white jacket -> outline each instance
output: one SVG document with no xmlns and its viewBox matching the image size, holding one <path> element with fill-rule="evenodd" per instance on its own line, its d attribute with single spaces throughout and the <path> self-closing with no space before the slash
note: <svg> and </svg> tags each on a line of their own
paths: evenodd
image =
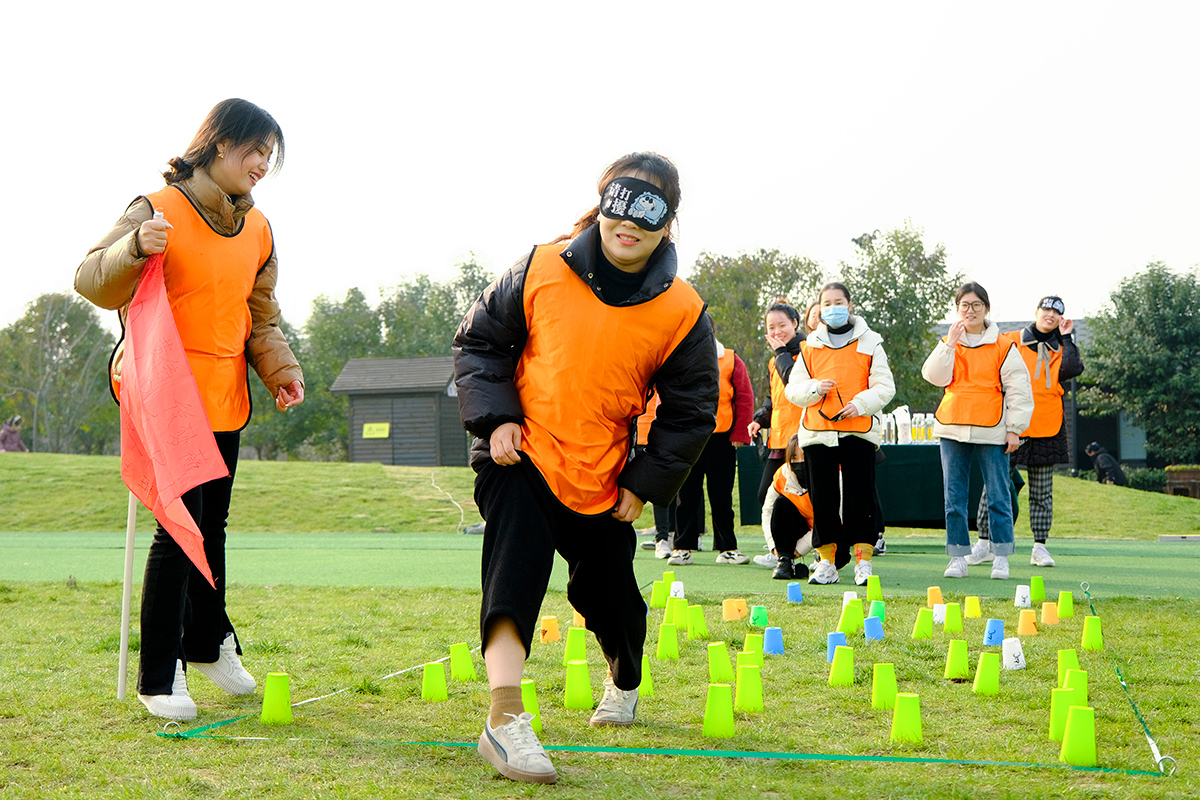
<svg viewBox="0 0 1200 800">
<path fill-rule="evenodd" d="M 817 445 L 836 446 L 840 437 L 852 435 L 861 437 L 879 446 L 882 440 L 882 411 L 895 395 L 894 379 L 882 343 L 882 337 L 871 329 L 860 316 L 851 316 L 854 325 L 847 348 L 856 344 L 858 352 L 869 355 L 872 359 L 867 388 L 853 397 L 844 399 L 853 403 L 860 416 L 871 416 L 871 427 L 867 432 L 857 433 L 838 431 L 810 431 L 802 424 L 797 432 L 800 446 Z M 797 359 L 784 394 L 790 402 L 805 409 L 804 414 L 817 413 L 814 407 L 824 398 L 818 391 L 820 380 L 811 376 L 803 357 Z M 823 321 L 807 338 L 805 343 L 809 348 L 831 347 L 827 326 Z"/>
<path fill-rule="evenodd" d="M 761 512 L 762 528 L 768 551 L 775 551 L 775 546 L 771 526 L 774 509 L 776 502 L 790 503 L 791 501 L 776 491 L 773 479 L 769 485 Z M 799 495 L 807 494 L 807 489 L 801 485 L 788 463 L 784 462 L 780 467 L 785 473 L 785 491 Z M 796 555 L 803 556 L 812 550 L 812 535 L 811 531 L 799 539 L 796 546 Z"/>
<path fill-rule="evenodd" d="M 1004 445 L 1007 432 L 1018 434 L 1028 428 L 1034 406 L 1030 377 L 1025 363 L 1015 347 L 1010 349 L 1001 366 L 1000 377 L 1004 400 L 1004 411 L 1000 423 L 991 427 L 945 424 L 935 421 L 933 431 L 936 436 L 966 443 Z M 937 386 L 946 387 L 954 382 L 955 349 L 940 340 L 922 366 L 922 375 L 927 381 Z M 996 343 L 999 335 L 999 327 L 989 321 L 978 346 Z M 966 347 L 963 339 L 956 346 Z"/>
</svg>

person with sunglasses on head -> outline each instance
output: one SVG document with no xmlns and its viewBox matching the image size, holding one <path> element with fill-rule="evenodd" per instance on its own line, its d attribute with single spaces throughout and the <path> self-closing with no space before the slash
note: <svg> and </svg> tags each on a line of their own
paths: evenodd
<svg viewBox="0 0 1200 800">
<path fill-rule="evenodd" d="M 1072 335 L 1073 321 L 1065 316 L 1065 305 L 1061 297 L 1050 295 L 1038 301 L 1034 321 L 1023 329 L 1000 335 L 1015 344 L 1031 375 L 1034 409 L 1029 427 L 1020 433 L 1020 447 L 1010 455 L 1010 464 L 1025 466 L 1027 470 L 1029 521 L 1034 540 L 1030 562 L 1035 567 L 1054 567 L 1055 563 L 1046 546 L 1053 519 L 1053 474 L 1055 465 L 1070 462 L 1064 419 L 1064 394 L 1068 382 L 1083 373 L 1084 367 Z M 985 486 L 977 511 L 978 539 L 965 559 L 969 566 L 993 560 L 989 545 L 990 531 L 987 490 Z"/>
<path fill-rule="evenodd" d="M 1008 556 L 1014 552 L 1012 499 L 1008 455 L 1019 448 L 1019 434 L 1029 427 L 1034 405 L 1029 372 L 1013 340 L 1001 336 L 998 327 L 989 319 L 990 301 L 986 290 L 976 282 L 967 282 L 956 291 L 955 306 L 959 318 L 923 363 L 922 376 L 929 382 L 946 390 L 935 414 L 934 434 L 939 437 L 944 486 L 944 500 L 947 540 L 946 551 L 951 558 L 944 577 L 965 578 L 969 569 L 966 557 L 972 553 L 967 514 L 970 465 L 973 457 L 979 462 L 989 500 L 990 551 L 993 556 L 992 579 L 1009 578 Z"/>
<path fill-rule="evenodd" d="M 855 585 L 865 585 L 873 572 L 871 560 L 878 537 L 875 497 L 876 451 L 882 441 L 882 410 L 895 395 L 894 381 L 880 335 L 872 330 L 861 316 L 855 315 L 849 289 L 843 283 L 831 282 L 820 289 L 821 323 L 805 340 L 785 390 L 786 399 L 804 410 L 797 434 L 809 475 L 809 493 L 814 513 L 813 546 L 821 557 L 809 576 L 809 584 L 830 584 L 839 582 L 838 566 L 848 563 L 853 552 Z"/>
<path fill-rule="evenodd" d="M 20 432 L 23 420 L 19 415 L 14 415 L 4 422 L 0 430 L 0 452 L 29 452 L 28 448 L 21 439 Z"/>
<path fill-rule="evenodd" d="M 533 731 L 521 700 L 521 680 L 557 551 L 568 562 L 568 599 L 595 635 L 609 667 L 603 697 L 590 720 L 592 727 L 634 724 L 648 611 L 632 566 L 637 539 L 632 525 L 646 502 L 665 505 L 674 499 L 715 428 L 718 397 L 718 364 L 712 322 L 698 293 L 677 276 L 677 256 L 670 229 L 680 203 L 679 173 L 668 159 L 653 153 L 633 153 L 610 164 L 599 179 L 599 204 L 577 221 L 571 234 L 536 248 L 486 289 L 466 315 L 453 340 L 455 379 L 463 425 L 476 436 L 470 461 L 476 472 L 475 500 L 486 523 L 482 556 L 481 637 L 492 701 L 479 742 L 479 753 L 505 776 L 521 782 L 554 783 L 558 775 Z M 643 451 L 630 460 L 633 421 L 644 412 L 652 383 L 661 399 Z"/>
</svg>

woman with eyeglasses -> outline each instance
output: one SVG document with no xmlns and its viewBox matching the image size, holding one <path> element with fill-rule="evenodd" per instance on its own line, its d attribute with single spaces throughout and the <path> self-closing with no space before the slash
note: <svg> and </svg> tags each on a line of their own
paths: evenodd
<svg viewBox="0 0 1200 800">
<path fill-rule="evenodd" d="M 872 573 L 871 559 L 878 536 L 875 499 L 875 453 L 882 440 L 881 411 L 895 395 L 894 381 L 880 335 L 872 330 L 861 317 L 854 315 L 850 292 L 841 282 L 827 283 L 820 292 L 821 322 L 803 343 L 785 393 L 787 400 L 805 409 L 797 435 L 807 464 L 814 519 L 814 547 L 822 557 L 809 576 L 809 584 L 830 584 L 839 582 L 838 565 L 848 563 L 851 551 L 855 558 L 855 584 L 864 586 Z"/>
<path fill-rule="evenodd" d="M 972 456 L 978 459 L 988 497 L 993 580 L 1009 578 L 1008 556 L 1014 552 L 1012 503 L 1010 492 L 1008 454 L 1019 448 L 1019 434 L 1028 428 L 1034 407 L 1029 372 L 1012 339 L 1000 336 L 999 328 L 989 319 L 990 303 L 986 290 L 977 283 L 967 282 L 956 292 L 955 303 L 959 318 L 927 358 L 921 371 L 925 380 L 946 390 L 935 415 L 934 434 L 940 438 L 947 540 L 946 550 L 951 559 L 943 576 L 951 578 L 966 578 L 968 571 L 967 557 L 972 551 L 967 519 L 969 473 Z"/>
</svg>

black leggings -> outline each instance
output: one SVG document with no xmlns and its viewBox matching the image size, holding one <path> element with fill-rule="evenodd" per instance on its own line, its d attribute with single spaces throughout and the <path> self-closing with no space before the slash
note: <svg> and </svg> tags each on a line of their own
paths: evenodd
<svg viewBox="0 0 1200 800">
<path fill-rule="evenodd" d="M 782 556 L 793 557 L 797 543 L 810 529 L 808 522 L 792 502 L 785 497 L 781 496 L 776 499 L 773 507 L 770 526 L 772 537 L 774 541 L 776 553 Z"/>
<path fill-rule="evenodd" d="M 555 550 L 567 560 L 569 575 L 567 594 L 571 605 L 586 619 L 586 628 L 595 634 L 619 689 L 630 690 L 640 686 L 642 654 L 647 631 L 647 608 L 632 568 L 637 537 L 631 523 L 617 521 L 609 513 L 585 517 L 566 508 L 550 491 L 543 478 L 526 456 L 514 466 L 500 466 L 489 460 L 479 465 L 475 485 L 475 500 L 486 522 L 482 554 L 481 638 L 485 647 L 491 622 L 504 616 L 513 619 L 528 655 L 553 566 Z"/>
<path fill-rule="evenodd" d="M 215 589 L 205 580 L 169 533 L 159 523 L 150 547 L 145 569 L 141 604 L 138 691 L 145 695 L 171 694 L 176 660 L 210 663 L 218 660 L 220 644 L 234 629 L 225 609 L 226 566 L 225 559 L 225 531 L 240 441 L 240 432 L 214 433 L 218 448 L 230 475 L 200 485 L 184 494 L 182 500 L 203 535 L 205 555 L 216 585 Z"/>
</svg>

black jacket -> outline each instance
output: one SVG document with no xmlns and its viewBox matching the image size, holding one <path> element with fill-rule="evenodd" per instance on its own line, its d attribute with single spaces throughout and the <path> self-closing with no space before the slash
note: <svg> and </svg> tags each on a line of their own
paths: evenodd
<svg viewBox="0 0 1200 800">
<path fill-rule="evenodd" d="M 1101 447 L 1091 455 L 1098 482 L 1124 486 L 1128 485 L 1127 478 L 1117 460 L 1105 448 Z"/>
<path fill-rule="evenodd" d="M 1054 436 L 1022 439 L 1020 448 L 1009 457 L 1013 465 L 1048 465 L 1066 463 L 1070 460 L 1065 423 Z M 1070 381 L 1083 373 L 1084 369 L 1079 352 L 1072 335 L 1061 336 L 1056 332 L 1047 343 L 1051 350 L 1062 349 L 1062 361 L 1060 365 L 1058 381 L 1066 389 Z M 1034 323 L 1022 330 L 1021 345 L 1036 351 L 1038 342 L 1033 333 Z"/>
<path fill-rule="evenodd" d="M 645 450 L 625 465 L 617 484 L 632 491 L 639 499 L 662 506 L 672 501 L 715 427 L 719 375 L 712 321 L 705 309 L 684 339 L 659 367 L 653 381 L 661 401 Z M 523 413 L 514 378 L 527 336 L 523 292 L 532 251 L 486 289 L 464 318 L 454 338 L 455 380 L 463 426 L 475 436 L 470 461 L 475 468 L 489 457 L 489 435 L 503 422 L 523 422 Z M 630 306 L 644 303 L 665 292 L 677 277 L 677 257 L 673 243 L 664 243 L 652 256 L 644 272 L 644 285 L 625 302 L 608 305 Z M 603 303 L 594 265 L 601 256 L 597 228 L 594 224 L 564 248 L 563 261 L 592 288 L 597 303 Z"/>
</svg>

